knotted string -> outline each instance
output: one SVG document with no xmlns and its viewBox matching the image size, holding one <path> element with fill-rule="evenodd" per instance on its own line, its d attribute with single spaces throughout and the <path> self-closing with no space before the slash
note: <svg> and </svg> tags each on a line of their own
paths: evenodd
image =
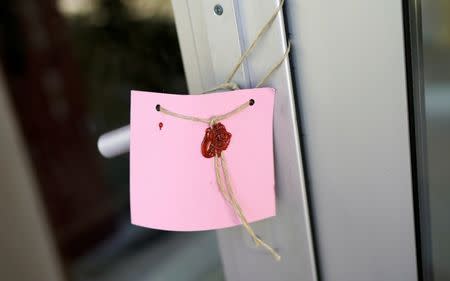
<svg viewBox="0 0 450 281">
<path fill-rule="evenodd" d="M 249 224 L 245 216 L 243 211 L 235 197 L 232 187 L 225 158 L 224 152 L 222 152 L 220 157 L 216 155 L 214 158 L 216 178 L 217 183 L 219 187 L 220 191 L 224 197 L 233 208 L 234 212 L 239 218 L 242 224 L 246 230 L 253 239 L 256 246 L 262 246 L 271 253 L 274 258 L 278 261 L 281 260 L 281 256 L 269 245 L 255 234 L 255 233 Z M 223 180 L 219 172 L 222 172 L 224 176 Z"/>
<path fill-rule="evenodd" d="M 256 246 L 262 246 L 271 253 L 274 258 L 278 261 L 282 258 L 273 248 L 257 236 L 245 217 L 244 213 L 235 196 L 232 186 L 225 158 L 224 151 L 219 154 L 214 156 L 214 165 L 217 185 L 223 197 L 232 208 L 246 230 L 252 238 Z M 260 29 L 255 38 L 250 45 L 242 55 L 224 82 L 204 92 L 211 92 L 222 89 L 233 90 L 239 89 L 239 85 L 232 81 L 234 76 L 242 65 L 244 61 L 250 54 L 256 46 L 259 41 L 272 25 L 283 5 L 285 0 L 281 0 L 279 5 L 275 10 L 264 26 Z M 220 121 L 228 118 L 244 110 L 253 104 L 252 100 L 244 103 L 231 111 L 221 115 L 204 118 L 177 113 L 169 110 L 157 104 L 157 110 L 164 114 L 169 115 L 174 117 L 191 121 L 205 123 L 211 128 Z M 289 41 L 287 48 L 281 59 L 275 64 L 271 68 L 256 85 L 256 87 L 262 86 L 267 80 L 281 65 L 288 56 L 291 46 Z"/>
<path fill-rule="evenodd" d="M 222 151 L 218 157 L 217 153 L 214 157 L 214 164 L 216 180 L 219 190 L 226 201 L 228 202 L 246 230 L 252 238 L 256 246 L 262 246 L 271 253 L 274 258 L 278 261 L 281 259 L 280 255 L 269 245 L 256 235 L 245 216 L 243 211 L 235 196 L 232 186 L 225 157 L 224 151 Z M 169 110 L 159 105 L 157 106 L 157 110 L 164 114 L 178 118 L 195 122 L 199 122 L 207 124 L 211 128 L 219 122 L 241 112 L 253 104 L 254 101 L 251 100 L 244 103 L 232 110 L 224 114 L 208 118 L 204 118 L 177 113 Z"/>
</svg>

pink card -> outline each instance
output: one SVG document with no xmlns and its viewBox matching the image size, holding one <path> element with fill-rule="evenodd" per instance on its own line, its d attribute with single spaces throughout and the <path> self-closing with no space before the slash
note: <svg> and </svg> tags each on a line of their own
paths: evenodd
<svg viewBox="0 0 450 281">
<path fill-rule="evenodd" d="M 238 217 L 219 191 L 216 181 L 213 158 L 205 158 L 201 152 L 201 144 L 208 125 L 163 114 L 154 108 L 158 105 L 177 113 L 205 118 L 220 115 L 230 111 L 251 99 L 255 101 L 254 105 L 226 119 L 221 122 L 232 135 L 230 143 L 225 151 L 228 168 L 235 196 L 249 222 L 261 220 L 275 215 L 273 138 L 273 111 L 275 90 L 270 88 L 258 88 L 228 92 L 197 95 L 177 95 L 136 91 L 131 91 L 131 132 L 130 155 L 130 184 L 131 216 L 133 224 L 156 229 L 180 231 L 193 231 L 225 228 L 241 224 Z"/>
</svg>

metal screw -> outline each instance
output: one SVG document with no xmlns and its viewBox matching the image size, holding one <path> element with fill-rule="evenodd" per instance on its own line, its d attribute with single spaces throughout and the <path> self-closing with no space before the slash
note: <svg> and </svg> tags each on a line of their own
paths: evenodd
<svg viewBox="0 0 450 281">
<path fill-rule="evenodd" d="M 223 14 L 223 8 L 220 4 L 216 4 L 214 7 L 214 13 L 219 16 Z"/>
</svg>

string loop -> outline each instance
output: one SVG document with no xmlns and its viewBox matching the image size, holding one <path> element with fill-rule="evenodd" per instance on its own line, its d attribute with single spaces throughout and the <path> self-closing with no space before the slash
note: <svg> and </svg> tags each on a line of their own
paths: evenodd
<svg viewBox="0 0 450 281">
<path fill-rule="evenodd" d="M 256 46 L 259 41 L 263 36 L 270 28 L 274 22 L 278 14 L 282 8 L 284 4 L 285 0 L 281 0 L 279 6 L 275 10 L 264 26 L 259 30 L 255 38 L 250 45 L 240 57 L 238 61 L 235 65 L 230 73 L 227 77 L 224 82 L 204 92 L 206 93 L 213 92 L 219 90 L 236 90 L 240 89 L 239 85 L 235 82 L 232 81 L 237 72 L 244 62 L 245 60 L 251 53 Z M 257 84 L 255 88 L 261 87 L 276 70 L 281 66 L 284 61 L 288 56 L 291 48 L 291 44 L 288 40 L 288 44 L 285 52 L 281 59 L 275 64 L 269 70 Z"/>
<path fill-rule="evenodd" d="M 237 83 L 230 81 L 232 82 L 228 82 L 222 83 L 210 89 L 208 89 L 205 93 L 213 92 L 219 90 L 230 90 L 232 91 L 240 89 L 239 85 Z"/>
<path fill-rule="evenodd" d="M 243 63 L 243 62 L 250 54 L 256 46 L 259 41 L 263 36 L 270 28 L 274 22 L 278 14 L 282 8 L 285 0 L 281 0 L 279 6 L 275 9 L 273 13 L 266 23 L 258 32 L 255 38 L 250 45 L 246 50 L 241 56 L 229 75 L 228 76 L 225 81 L 225 83 L 231 82 L 233 78 Z"/>
</svg>

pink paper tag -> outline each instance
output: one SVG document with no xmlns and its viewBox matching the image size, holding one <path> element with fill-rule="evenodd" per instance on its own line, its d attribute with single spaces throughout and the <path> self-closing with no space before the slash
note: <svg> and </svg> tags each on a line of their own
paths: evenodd
<svg viewBox="0 0 450 281">
<path fill-rule="evenodd" d="M 270 88 L 260 88 L 199 95 L 177 95 L 135 91 L 131 91 L 131 132 L 130 155 L 130 183 L 131 217 L 133 224 L 156 229 L 183 231 L 190 231 L 218 229 L 242 224 L 221 194 L 216 183 L 213 158 L 202 157 L 201 144 L 208 125 L 163 114 L 155 109 L 157 104 L 171 111 L 182 114 L 206 118 L 223 114 L 236 108 L 252 98 L 255 104 L 221 122 L 232 135 L 230 144 L 224 152 L 227 160 L 228 168 L 236 198 L 249 222 L 261 220 L 275 215 L 273 140 L 273 111 L 275 90 Z"/>
</svg>

